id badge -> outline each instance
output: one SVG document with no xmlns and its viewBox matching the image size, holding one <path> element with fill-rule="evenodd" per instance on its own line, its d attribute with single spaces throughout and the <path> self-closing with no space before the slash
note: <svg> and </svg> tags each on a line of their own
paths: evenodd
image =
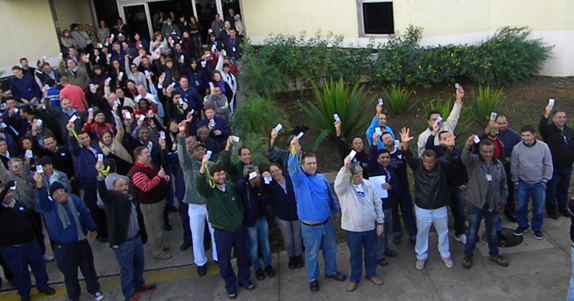
<svg viewBox="0 0 574 301">
<path fill-rule="evenodd" d="M 488 182 L 491 182 L 492 180 L 493 179 L 491 174 L 486 174 L 485 177 Z"/>
</svg>

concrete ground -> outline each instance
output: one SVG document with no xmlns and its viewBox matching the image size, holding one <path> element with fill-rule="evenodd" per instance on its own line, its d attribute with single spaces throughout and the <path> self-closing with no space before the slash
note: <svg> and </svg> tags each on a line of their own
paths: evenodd
<svg viewBox="0 0 574 301">
<path fill-rule="evenodd" d="M 558 220 L 545 219 L 542 231 L 544 235 L 543 240 L 536 240 L 531 231 L 524 234 L 524 241 L 519 246 L 500 249 L 511 265 L 507 268 L 503 268 L 488 260 L 488 247 L 482 239 L 477 246 L 471 270 L 462 269 L 463 245 L 453 239 L 454 234 L 451 230 L 450 248 L 455 265 L 454 269 L 446 269 L 436 248 L 437 237 L 435 232 L 430 234 L 429 255 L 425 269 L 420 271 L 415 269 L 415 256 L 412 245 L 404 238 L 401 245 L 393 246 L 398 253 L 397 257 L 389 259 L 389 266 L 378 268 L 378 275 L 386 282 L 381 286 L 376 286 L 366 279 L 362 280 L 355 292 L 349 293 L 346 289 L 348 281 L 340 282 L 320 277 L 320 290 L 317 294 L 310 291 L 304 268 L 291 270 L 287 268 L 288 257 L 285 252 L 274 253 L 272 264 L 277 273 L 277 277 L 256 281 L 252 270 L 252 280 L 258 285 L 254 291 L 239 289 L 237 300 L 346 300 L 350 299 L 377 300 L 463 300 L 565 300 L 572 272 L 570 254 L 572 248 L 569 237 L 570 219 L 561 216 Z M 146 259 L 145 282 L 156 284 L 158 288 L 155 292 L 138 296 L 138 300 L 227 300 L 223 281 L 218 274 L 218 267 L 210 261 L 207 275 L 201 278 L 197 276 L 191 250 L 179 251 L 181 240 L 181 224 L 177 213 L 171 213 L 173 230 L 165 234 L 164 239 L 172 249 L 173 259 L 165 261 L 153 259 L 145 245 Z M 102 291 L 108 300 L 123 300 L 118 274 L 119 269 L 109 245 L 91 240 Z M 54 261 L 46 264 L 51 284 L 58 292 L 49 298 L 32 289 L 32 300 L 68 300 L 63 282 L 63 277 Z M 349 251 L 344 242 L 338 245 L 337 262 L 339 271 L 350 276 Z M 0 289 L 0 300 L 5 301 L 19 300 L 15 290 L 4 280 Z M 504 227 L 513 229 L 517 226 L 503 219 Z M 94 300 L 91 295 L 85 292 L 80 300 Z"/>
</svg>

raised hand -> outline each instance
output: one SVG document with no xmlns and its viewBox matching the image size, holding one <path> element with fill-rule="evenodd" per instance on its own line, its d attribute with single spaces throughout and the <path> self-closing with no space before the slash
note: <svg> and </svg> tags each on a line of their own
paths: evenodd
<svg viewBox="0 0 574 301">
<path fill-rule="evenodd" d="M 343 163 L 344 166 L 347 166 L 351 164 L 351 160 L 349 156 L 348 156 L 344 158 Z"/>
<path fill-rule="evenodd" d="M 456 102 L 458 103 L 462 102 L 462 98 L 464 97 L 465 93 L 465 92 L 462 86 L 458 86 L 460 87 L 456 89 Z"/>
<path fill-rule="evenodd" d="M 411 137 L 410 134 L 410 129 L 403 127 L 400 132 L 401 142 L 403 143 L 407 143 L 411 141 L 415 137 Z"/>
<path fill-rule="evenodd" d="M 468 137 L 465 143 L 465 148 L 469 149 L 469 151 L 472 147 L 474 143 L 474 139 L 475 135 L 472 135 Z"/>
</svg>

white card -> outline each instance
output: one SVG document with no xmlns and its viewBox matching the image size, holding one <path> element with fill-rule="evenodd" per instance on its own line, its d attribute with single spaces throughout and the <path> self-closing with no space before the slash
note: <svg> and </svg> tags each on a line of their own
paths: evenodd
<svg viewBox="0 0 574 301">
<path fill-rule="evenodd" d="M 334 114 L 333 116 L 335 121 L 340 121 L 340 118 L 338 114 Z"/>
<path fill-rule="evenodd" d="M 548 104 L 549 105 L 554 106 L 555 104 L 555 99 L 549 99 Z"/>
<path fill-rule="evenodd" d="M 298 140 L 302 138 L 304 134 L 305 133 L 301 132 L 296 136 Z"/>
<path fill-rule="evenodd" d="M 352 161 L 355 157 L 356 155 L 357 154 L 355 150 L 351 150 L 350 155 L 349 153 L 349 157 Z"/>
<path fill-rule="evenodd" d="M 381 98 L 378 99 L 378 104 L 382 106 L 383 104 L 383 99 Z"/>
<path fill-rule="evenodd" d="M 277 124 L 277 127 L 276 125 L 275 129 L 278 133 L 282 128 L 283 127 L 282 124 Z"/>
<path fill-rule="evenodd" d="M 378 135 L 382 135 L 382 132 L 381 127 L 377 127 L 376 126 L 375 131 Z"/>
<path fill-rule="evenodd" d="M 479 144 L 481 141 L 481 140 L 478 135 L 475 135 L 474 138 L 474 142 L 475 144 Z"/>
<path fill-rule="evenodd" d="M 77 115 L 73 115 L 69 120 L 69 122 L 70 122 L 74 123 L 79 117 Z"/>
<path fill-rule="evenodd" d="M 455 89 L 458 89 L 460 87 L 459 83 L 455 83 Z"/>
<path fill-rule="evenodd" d="M 41 173 L 43 173 L 43 169 L 41 165 L 36 165 L 36 172 Z"/>
<path fill-rule="evenodd" d="M 496 112 L 492 112 L 490 116 L 490 120 L 494 121 L 494 119 L 495 121 L 497 117 L 497 113 Z"/>
<path fill-rule="evenodd" d="M 210 159 L 211 159 L 212 153 L 212 151 L 211 150 L 207 150 L 206 153 L 207 157 Z"/>
<path fill-rule="evenodd" d="M 236 136 L 232 136 L 233 143 L 234 142 L 236 143 L 240 141 L 240 137 Z"/>
</svg>

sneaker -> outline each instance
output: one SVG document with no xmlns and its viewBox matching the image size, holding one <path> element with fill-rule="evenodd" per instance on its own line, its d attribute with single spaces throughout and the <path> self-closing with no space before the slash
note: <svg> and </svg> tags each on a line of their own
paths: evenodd
<svg viewBox="0 0 574 301">
<path fill-rule="evenodd" d="M 333 279 L 339 281 L 344 281 L 346 280 L 346 276 L 338 271 L 333 275 L 325 275 L 326 278 Z"/>
<path fill-rule="evenodd" d="M 489 256 L 489 259 L 492 261 L 496 262 L 499 266 L 503 267 L 507 267 L 509 266 L 508 262 L 504 260 L 504 258 L 500 255 L 496 255 L 498 256 Z"/>
<path fill-rule="evenodd" d="M 464 234 L 462 234 L 454 237 L 455 241 L 461 242 L 462 244 L 466 244 L 467 242 L 467 236 Z"/>
<path fill-rule="evenodd" d="M 161 253 L 153 257 L 156 259 L 165 260 L 171 259 L 172 257 L 169 253 L 165 252 L 161 252 Z"/>
<path fill-rule="evenodd" d="M 510 222 L 517 223 L 517 220 L 514 214 L 509 212 L 504 212 L 504 213 L 506 217 Z"/>
<path fill-rule="evenodd" d="M 288 268 L 292 270 L 296 268 L 296 257 L 289 257 Z"/>
<path fill-rule="evenodd" d="M 425 261 L 427 260 L 424 259 L 417 259 L 416 264 L 416 269 L 420 270 L 424 269 L 425 265 Z"/>
<path fill-rule="evenodd" d="M 536 239 L 541 240 L 543 237 L 543 235 L 541 231 L 539 229 L 538 231 L 534 231 L 534 235 Z"/>
<path fill-rule="evenodd" d="M 252 290 L 256 288 L 254 287 L 256 287 L 254 283 L 252 283 L 249 279 L 248 282 L 247 282 L 243 284 L 239 284 L 239 286 L 246 288 L 248 290 Z"/>
<path fill-rule="evenodd" d="M 144 284 L 141 289 L 135 290 L 135 295 L 137 295 L 141 294 L 155 291 L 157 287 L 155 286 L 157 285 L 152 285 Z M 134 296 L 133 298 L 135 298 Z"/>
<path fill-rule="evenodd" d="M 528 228 L 529 227 L 524 227 L 520 226 L 514 230 L 514 235 L 517 236 L 522 236 L 523 233 L 527 232 Z"/>
<path fill-rule="evenodd" d="M 558 218 L 558 217 L 557 213 L 553 212 L 549 212 L 548 215 L 549 218 L 552 219 L 557 220 Z"/>
<path fill-rule="evenodd" d="M 50 262 L 54 261 L 55 258 L 53 256 L 47 255 L 43 255 L 43 257 L 42 257 L 45 262 Z"/>
<path fill-rule="evenodd" d="M 262 269 L 260 268 L 255 271 L 256 277 L 257 280 L 260 281 L 265 279 L 265 276 Z"/>
<path fill-rule="evenodd" d="M 54 288 L 50 287 L 49 287 L 44 290 L 39 291 L 39 292 L 44 294 L 47 295 L 53 295 L 57 292 L 56 291 Z"/>
<path fill-rule="evenodd" d="M 231 299 L 235 299 L 237 296 L 237 291 L 232 291 L 234 292 L 227 292 L 228 298 Z"/>
<path fill-rule="evenodd" d="M 449 269 L 454 267 L 454 263 L 450 257 L 448 258 L 442 258 L 443 261 L 446 267 L 449 268 Z"/>
<path fill-rule="evenodd" d="M 386 258 L 382 258 L 382 259 L 377 260 L 377 264 L 380 266 L 387 266 L 388 264 L 388 262 Z"/>
<path fill-rule="evenodd" d="M 366 278 L 369 280 L 374 283 L 374 284 L 379 286 L 383 285 L 383 280 L 375 276 L 376 277 Z"/>
<path fill-rule="evenodd" d="M 506 234 L 501 230 L 497 230 L 499 231 L 496 231 L 497 236 L 499 240 L 507 240 L 508 238 Z"/>
<path fill-rule="evenodd" d="M 131 298 L 124 300 L 127 301 L 138 301 L 136 297 L 134 296 L 131 297 Z"/>
<path fill-rule="evenodd" d="M 301 255 L 300 256 L 296 256 L 296 267 L 299 268 L 299 269 L 304 267 L 305 265 Z"/>
<path fill-rule="evenodd" d="M 268 277 L 271 278 L 275 277 L 275 275 L 276 275 L 274 270 L 271 265 L 269 265 L 265 267 L 265 271 Z"/>
<path fill-rule="evenodd" d="M 310 282 L 310 290 L 313 292 L 318 292 L 320 288 L 319 284 L 317 280 Z"/>
<path fill-rule="evenodd" d="M 388 256 L 389 257 L 395 257 L 397 256 L 397 252 L 393 250 L 386 250 L 385 252 L 384 250 L 384 255 Z"/>
<path fill-rule="evenodd" d="M 352 292 L 355 291 L 356 288 L 358 283 L 354 282 L 350 282 L 348 285 L 347 290 L 348 292 Z"/>
<path fill-rule="evenodd" d="M 191 243 L 185 242 L 180 246 L 180 251 L 185 251 L 191 247 L 192 245 Z"/>
<path fill-rule="evenodd" d="M 100 301 L 104 299 L 104 295 L 100 292 L 96 292 L 94 295 L 94 297 L 96 301 Z"/>
<path fill-rule="evenodd" d="M 462 263 L 462 267 L 465 269 L 470 269 L 472 265 L 472 258 L 468 256 L 465 256 L 463 259 Z"/>
</svg>

